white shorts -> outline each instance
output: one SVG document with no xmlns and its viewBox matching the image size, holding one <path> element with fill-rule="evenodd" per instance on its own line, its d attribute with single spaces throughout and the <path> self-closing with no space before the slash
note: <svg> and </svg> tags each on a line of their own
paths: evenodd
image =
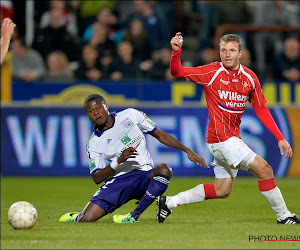
<svg viewBox="0 0 300 250">
<path fill-rule="evenodd" d="M 214 173 L 216 178 L 229 178 L 237 176 L 238 169 L 248 171 L 248 170 L 256 155 L 244 142 L 242 139 L 235 137 L 231 137 L 225 141 L 218 143 L 207 143 L 208 151 L 214 156 L 214 160 L 211 164 L 214 168 Z"/>
</svg>

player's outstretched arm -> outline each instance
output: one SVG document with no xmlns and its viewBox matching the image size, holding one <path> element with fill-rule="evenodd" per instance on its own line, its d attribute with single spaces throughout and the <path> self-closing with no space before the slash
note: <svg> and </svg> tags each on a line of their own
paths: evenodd
<svg viewBox="0 0 300 250">
<path fill-rule="evenodd" d="M 175 77 L 178 78 L 185 78 L 185 72 L 180 59 L 181 50 L 183 39 L 180 32 L 177 32 L 175 36 L 171 39 L 170 44 L 173 50 L 172 55 L 170 62 L 170 74 Z"/>
<path fill-rule="evenodd" d="M 6 17 L 3 21 L 1 28 L 1 65 L 7 53 L 9 46 L 10 41 L 15 27 L 16 26 L 12 21 L 11 19 L 7 18 Z"/>
<path fill-rule="evenodd" d="M 154 132 L 150 134 L 163 144 L 167 146 L 175 148 L 183 151 L 186 152 L 189 159 L 190 160 L 196 164 L 202 166 L 209 168 L 209 167 L 204 159 L 189 148 L 184 145 L 179 141 L 169 134 L 158 128 L 155 132 Z"/>
<path fill-rule="evenodd" d="M 284 148 L 286 151 L 285 158 L 291 158 L 293 153 L 290 145 L 285 139 L 274 120 L 269 110 L 266 106 L 267 105 L 264 105 L 260 107 L 253 107 L 256 114 L 259 119 L 262 123 L 275 137 L 278 141 L 278 146 L 280 150 L 281 155 L 285 154 L 284 153 Z"/>
<path fill-rule="evenodd" d="M 285 150 L 286 151 L 285 158 L 290 158 L 288 157 L 292 158 L 293 154 L 293 152 L 292 148 L 289 143 L 286 140 L 282 140 L 278 142 L 278 146 L 280 150 L 281 155 L 285 154 L 284 153 L 284 148 Z"/>
</svg>

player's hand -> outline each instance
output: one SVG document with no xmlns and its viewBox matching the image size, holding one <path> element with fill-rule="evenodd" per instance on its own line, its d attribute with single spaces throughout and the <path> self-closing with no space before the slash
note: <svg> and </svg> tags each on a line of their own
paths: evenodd
<svg viewBox="0 0 300 250">
<path fill-rule="evenodd" d="M 119 165 L 120 164 L 124 162 L 128 159 L 131 158 L 135 158 L 137 154 L 138 155 L 140 154 L 138 154 L 136 149 L 132 147 L 125 149 L 119 157 L 117 161 L 118 161 Z"/>
<path fill-rule="evenodd" d="M 177 32 L 175 36 L 171 39 L 170 44 L 172 48 L 174 51 L 178 51 L 180 50 L 182 46 L 182 42 L 181 39 L 183 39 L 182 36 L 181 37 L 181 32 Z"/>
<path fill-rule="evenodd" d="M 193 162 L 197 165 L 200 165 L 200 167 L 205 166 L 206 168 L 210 168 L 207 164 L 205 160 L 200 156 L 191 150 L 190 149 L 187 153 L 189 160 Z"/>
<path fill-rule="evenodd" d="M 282 140 L 278 142 L 278 146 L 280 150 L 281 155 L 285 154 L 284 153 L 284 148 L 286 152 L 285 157 L 286 158 L 290 158 L 288 157 L 292 158 L 293 152 L 292 148 L 289 143 L 285 140 Z"/>
<path fill-rule="evenodd" d="M 1 35 L 3 38 L 4 39 L 11 39 L 12 35 L 13 35 L 14 29 L 16 25 L 12 21 L 10 18 L 5 18 L 3 21 L 1 28 Z"/>
</svg>

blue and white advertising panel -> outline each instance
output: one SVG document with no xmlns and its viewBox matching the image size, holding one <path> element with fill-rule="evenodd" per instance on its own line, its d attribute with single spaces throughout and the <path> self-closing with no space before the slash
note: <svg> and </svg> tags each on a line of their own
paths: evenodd
<svg viewBox="0 0 300 250">
<path fill-rule="evenodd" d="M 82 175 L 89 176 L 88 162 L 86 154 L 86 143 L 92 132 L 93 126 L 82 108 L 46 107 L 1 107 L 1 176 L 77 176 Z M 163 130 L 169 133 L 199 154 L 209 163 L 213 160 L 206 147 L 205 137 L 208 121 L 208 115 L 207 108 L 146 108 L 142 110 Z M 249 146 L 272 166 L 277 177 L 286 175 L 289 165 L 289 160 L 280 155 L 276 139 L 260 122 L 251 108 L 247 108 L 243 116 L 241 126 L 241 136 Z M 213 176 L 213 169 L 202 168 L 189 161 L 185 153 L 162 144 L 150 135 L 146 135 L 149 150 L 153 158 L 155 164 L 166 163 L 172 167 L 174 176 Z M 292 143 L 289 125 L 284 110 L 280 108 L 274 108 L 270 111 L 286 139 Z M 251 174 L 239 170 L 239 175 L 249 175 Z M 111 111 L 117 111 L 121 108 L 111 108 Z"/>
</svg>

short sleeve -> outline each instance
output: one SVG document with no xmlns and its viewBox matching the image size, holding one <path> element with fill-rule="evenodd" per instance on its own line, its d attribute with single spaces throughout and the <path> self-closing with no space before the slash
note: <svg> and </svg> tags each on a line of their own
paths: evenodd
<svg viewBox="0 0 300 250">
<path fill-rule="evenodd" d="M 102 169 L 106 167 L 105 161 L 103 155 L 98 153 L 94 153 L 94 152 L 90 150 L 88 151 L 89 163 L 89 167 L 90 175 L 92 175 L 98 170 Z"/>
<path fill-rule="evenodd" d="M 156 124 L 149 118 L 148 117 L 144 112 L 138 110 L 132 109 L 132 111 L 136 119 L 137 123 L 137 125 L 142 132 L 146 134 L 151 133 L 153 133 L 157 128 Z"/>
</svg>

